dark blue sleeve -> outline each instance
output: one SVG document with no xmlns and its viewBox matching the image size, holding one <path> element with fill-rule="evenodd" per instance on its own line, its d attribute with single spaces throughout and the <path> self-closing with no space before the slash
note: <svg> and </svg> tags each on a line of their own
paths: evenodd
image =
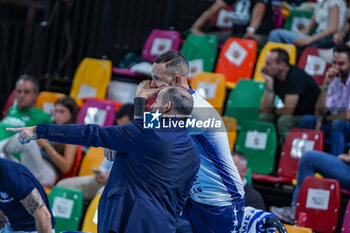
<svg viewBox="0 0 350 233">
<path fill-rule="evenodd" d="M 134 139 L 137 137 L 138 131 L 136 124 L 130 123 L 123 125 L 119 126 L 115 126 L 101 127 L 97 125 L 88 124 L 88 125 L 71 124 L 61 125 L 52 125 L 38 124 L 36 131 L 39 138 L 43 138 L 47 139 L 51 141 L 63 143 L 97 147 L 103 147 L 108 148 L 122 152 L 129 152 L 130 148 L 136 143 Z"/>
<path fill-rule="evenodd" d="M 24 172 L 20 170 L 15 170 L 13 173 L 9 174 L 9 178 L 8 176 L 9 181 L 12 185 L 11 186 L 13 193 L 18 200 L 22 200 L 26 197 L 36 188 L 30 176 Z"/>
</svg>

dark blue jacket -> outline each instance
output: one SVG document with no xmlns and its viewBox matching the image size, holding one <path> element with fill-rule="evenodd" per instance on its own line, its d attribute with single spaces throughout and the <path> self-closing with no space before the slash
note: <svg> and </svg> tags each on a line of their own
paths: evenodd
<svg viewBox="0 0 350 233">
<path fill-rule="evenodd" d="M 96 125 L 37 125 L 37 131 L 38 137 L 64 143 L 77 144 L 88 146 L 105 147 L 118 151 L 113 167 L 98 206 L 98 232 L 102 233 L 113 232 L 126 232 L 135 233 L 144 232 L 161 233 L 175 232 L 175 223 L 177 214 L 181 211 L 200 165 L 200 159 L 194 142 L 184 128 L 162 129 L 143 129 L 143 120 L 139 118 L 125 125 L 120 126 L 100 127 Z"/>
</svg>

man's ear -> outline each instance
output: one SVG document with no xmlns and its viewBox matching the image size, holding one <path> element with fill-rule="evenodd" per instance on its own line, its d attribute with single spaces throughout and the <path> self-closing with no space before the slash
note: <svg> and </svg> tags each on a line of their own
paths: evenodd
<svg viewBox="0 0 350 233">
<path fill-rule="evenodd" d="M 176 85 L 181 84 L 182 80 L 182 77 L 180 75 L 176 75 L 175 78 L 175 83 Z"/>
<path fill-rule="evenodd" d="M 171 112 L 172 107 L 172 103 L 170 101 L 166 102 L 163 106 L 163 114 L 168 113 L 170 110 Z"/>
</svg>

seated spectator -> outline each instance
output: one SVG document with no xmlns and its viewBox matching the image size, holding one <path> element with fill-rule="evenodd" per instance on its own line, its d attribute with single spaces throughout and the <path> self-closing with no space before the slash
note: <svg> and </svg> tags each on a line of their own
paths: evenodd
<svg viewBox="0 0 350 233">
<path fill-rule="evenodd" d="M 350 108 L 350 48 L 346 46 L 338 46 L 334 48 L 333 59 L 333 64 L 326 73 L 322 91 L 319 96 L 316 106 L 316 115 L 306 115 L 301 118 L 299 127 L 321 130 L 325 132 L 326 137 L 330 137 L 331 146 L 331 152 L 334 156 L 344 152 L 346 138 L 350 138 L 350 124 L 349 120 Z"/>
<path fill-rule="evenodd" d="M 31 126 L 35 125 L 39 123 L 51 123 L 52 121 L 50 115 L 45 113 L 39 108 L 35 107 L 36 102 L 39 91 L 39 87 L 38 82 L 33 76 L 27 74 L 23 74 L 17 79 L 15 87 L 16 91 L 16 100 L 17 104 L 13 106 L 8 110 L 7 114 L 4 119 L 0 121 L 0 153 L 1 153 L 5 144 L 6 144 L 10 137 L 14 135 L 12 132 L 5 131 L 7 127 L 16 127 Z"/>
<path fill-rule="evenodd" d="M 278 48 L 271 50 L 266 57 L 266 66 L 260 71 L 266 81 L 266 85 L 265 90 L 260 102 L 260 110 L 259 121 L 275 122 L 277 119 L 277 127 L 279 138 L 279 144 L 282 146 L 286 137 L 293 127 L 298 126 L 301 116 L 307 114 L 313 114 L 316 102 L 320 92 L 318 85 L 313 78 L 308 75 L 304 71 L 297 67 L 289 64 L 289 55 L 285 50 Z M 284 107 L 278 109 L 273 107 L 276 94 L 283 101 Z"/>
<path fill-rule="evenodd" d="M 27 168 L 20 164 L 9 160 L 0 158 L 0 233 L 30 232 L 47 233 L 55 232 L 53 228 L 55 223 L 54 220 L 53 215 L 50 209 L 48 199 L 43 188 L 33 175 Z"/>
<path fill-rule="evenodd" d="M 95 175 L 93 176 L 83 176 L 67 178 L 62 180 L 57 183 L 57 186 L 73 189 L 81 190 L 83 194 L 83 199 L 87 201 L 91 201 L 96 195 L 102 193 L 103 190 L 109 176 L 109 174 L 113 164 L 113 162 L 108 160 L 105 158 L 98 169 L 98 170 L 94 171 Z M 120 108 L 116 114 L 116 125 L 122 125 L 127 123 L 131 121 L 134 117 L 133 104 L 125 104 Z"/>
<path fill-rule="evenodd" d="M 201 30 L 204 25 L 216 14 L 227 5 L 233 5 L 234 11 L 232 18 L 233 22 L 232 32 L 214 32 L 208 34 L 213 34 L 218 37 L 218 41 L 221 45 L 230 37 L 236 37 L 256 40 L 260 48 L 265 44 L 268 33 L 273 29 L 273 15 L 270 0 L 216 0 L 211 7 L 201 14 L 201 15 L 194 23 L 191 28 L 192 33 L 203 34 Z"/>
<path fill-rule="evenodd" d="M 254 189 L 251 185 L 247 183 L 246 176 L 248 170 L 248 166 L 246 157 L 244 154 L 237 152 L 232 152 L 232 156 L 243 183 L 245 194 L 245 206 L 250 206 L 255 208 L 256 209 L 265 210 L 265 204 L 261 195 L 258 191 Z"/>
<path fill-rule="evenodd" d="M 25 145 L 21 145 L 18 141 L 17 137 L 12 137 L 3 149 L 6 154 L 20 153 L 21 159 L 21 163 L 25 165 L 34 175 L 43 186 L 52 186 L 61 175 L 70 171 L 74 165 L 78 148 L 78 146 L 51 142 L 45 139 L 41 139 L 34 142 L 29 143 Z M 74 100 L 71 97 L 67 96 L 56 101 L 55 103 L 54 124 L 72 124 L 76 123 L 78 111 L 78 108 Z"/>
<path fill-rule="evenodd" d="M 295 208 L 300 188 L 303 182 L 307 176 L 314 176 L 315 173 L 319 173 L 324 177 L 338 180 L 342 188 L 350 189 L 350 153 L 346 154 L 342 154 L 337 157 L 327 153 L 318 151 L 309 151 L 304 153 L 299 162 L 297 180 L 297 184 L 294 191 L 292 201 L 290 207 L 284 207 L 280 208 L 276 207 L 271 207 L 270 211 L 277 217 L 283 221 L 289 223 L 294 224 Z"/>
<path fill-rule="evenodd" d="M 333 46 L 333 34 L 342 29 L 343 29 L 345 23 L 346 17 L 346 6 L 343 0 L 325 0 L 323 1 L 318 1 L 312 18 L 306 27 L 299 33 L 290 31 L 283 29 L 276 29 L 271 32 L 268 37 L 268 41 L 283 43 L 294 44 L 299 48 L 310 46 L 324 48 L 329 48 Z M 315 29 L 315 32 L 312 36 L 312 34 Z"/>
</svg>

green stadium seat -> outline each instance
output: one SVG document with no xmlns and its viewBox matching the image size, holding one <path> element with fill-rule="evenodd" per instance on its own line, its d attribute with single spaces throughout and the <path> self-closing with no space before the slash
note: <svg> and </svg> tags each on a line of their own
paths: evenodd
<svg viewBox="0 0 350 233">
<path fill-rule="evenodd" d="M 284 24 L 283 28 L 290 31 L 299 32 L 299 30 L 302 30 L 308 23 L 312 17 L 313 13 L 312 11 L 309 11 L 297 9 L 293 9 L 290 14 L 285 23 Z"/>
</svg>

